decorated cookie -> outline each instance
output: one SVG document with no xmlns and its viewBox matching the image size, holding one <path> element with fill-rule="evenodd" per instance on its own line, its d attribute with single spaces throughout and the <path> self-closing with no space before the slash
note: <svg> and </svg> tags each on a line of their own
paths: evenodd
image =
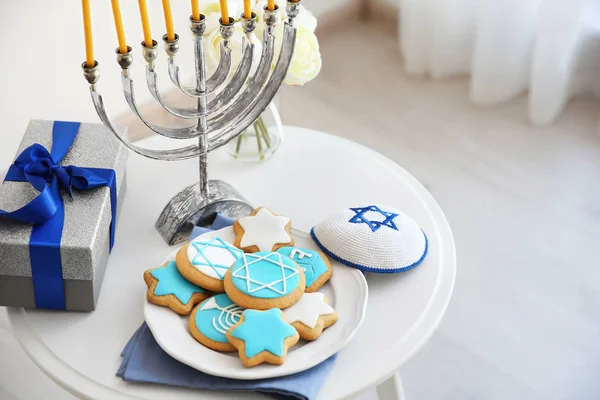
<svg viewBox="0 0 600 400">
<path fill-rule="evenodd" d="M 226 335 L 229 342 L 238 349 L 239 354 L 242 364 L 247 367 L 252 367 L 260 364 L 264 362 L 271 364 L 280 365 L 285 362 L 287 354 L 287 349 L 297 343 L 299 339 L 299 335 L 294 328 L 284 320 L 284 315 L 282 311 L 274 308 L 267 311 L 249 310 L 244 310 L 241 320 L 228 331 Z"/>
<path fill-rule="evenodd" d="M 276 251 L 289 257 L 299 265 L 303 270 L 305 274 L 306 284 L 305 292 L 315 292 L 330 279 L 333 271 L 329 260 L 327 256 L 321 252 L 309 249 L 296 247 L 282 247 Z"/>
<path fill-rule="evenodd" d="M 428 242 L 425 234 L 411 217 L 391 207 L 373 204 L 368 204 L 363 206 L 351 207 L 329 217 L 315 226 L 311 231 L 311 236 L 324 253 L 343 264 L 365 271 L 381 273 L 389 273 L 402 272 L 420 265 L 426 256 L 428 248 Z"/>
<path fill-rule="evenodd" d="M 233 235 L 233 230 L 230 226 L 221 230 L 212 232 L 207 232 L 184 246 L 177 252 L 177 266 L 182 275 L 188 280 L 208 290 L 215 292 L 224 292 L 223 279 L 228 269 L 243 253 L 243 251 L 235 247 L 229 242 L 222 238 Z"/>
<path fill-rule="evenodd" d="M 338 316 L 335 310 L 331 306 L 327 304 L 324 294 L 318 293 L 305 293 L 297 303 L 284 310 L 286 321 L 292 325 L 298 332 L 301 338 L 307 340 L 315 340 L 320 336 L 323 330 L 332 325 L 338 320 Z"/>
<path fill-rule="evenodd" d="M 305 287 L 305 279 L 304 272 L 295 262 L 285 255 L 275 252 L 259 252 L 257 253 L 244 253 L 231 267 L 224 278 L 224 287 L 227 294 L 235 303 L 245 308 L 264 310 L 272 308 L 286 308 L 295 303 L 303 294 Z"/>
<path fill-rule="evenodd" d="M 240 321 L 243 309 L 232 302 L 230 298 L 225 294 L 219 294 L 205 300 L 194 309 L 189 319 L 189 327 L 193 337 L 199 342 L 209 348 L 219 351 L 235 351 L 236 347 L 229 343 L 226 337 L 226 332 L 233 326 Z"/>
<path fill-rule="evenodd" d="M 148 286 L 147 299 L 151 302 L 158 305 L 168 307 L 177 313 L 183 315 L 189 314 L 193 307 L 207 297 L 208 293 L 202 288 L 188 281 L 180 274 L 174 261 L 171 261 L 156 269 L 148 270 L 144 272 L 144 280 Z"/>
<path fill-rule="evenodd" d="M 247 252 L 274 251 L 283 246 L 293 246 L 294 241 L 290 234 L 291 224 L 291 220 L 286 217 L 276 215 L 266 208 L 261 207 L 255 210 L 249 216 L 241 218 L 234 223 L 233 227 L 237 236 L 235 242 L 235 246 L 240 248 Z"/>
</svg>

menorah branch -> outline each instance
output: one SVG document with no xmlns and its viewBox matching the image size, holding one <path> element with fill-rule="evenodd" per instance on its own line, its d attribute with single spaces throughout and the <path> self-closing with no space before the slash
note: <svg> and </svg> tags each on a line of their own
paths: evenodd
<svg viewBox="0 0 600 400">
<path fill-rule="evenodd" d="M 182 128 L 163 127 L 149 122 L 141 112 L 136 101 L 134 85 L 129 72 L 133 65 L 133 55 L 130 47 L 122 53 L 117 49 L 117 61 L 121 68 L 121 77 L 124 96 L 130 108 L 151 132 L 172 139 L 198 139 L 198 143 L 174 149 L 150 149 L 128 141 L 126 137 L 115 128 L 108 117 L 102 97 L 98 91 L 99 67 L 97 61 L 93 67 L 82 64 L 84 75 L 89 84 L 93 104 L 100 118 L 114 136 L 132 151 L 149 158 L 171 161 L 199 158 L 199 183 L 185 189 L 172 199 L 157 222 L 157 228 L 165 240 L 171 244 L 182 241 L 194 225 L 204 220 L 210 213 L 228 211 L 231 215 L 247 213 L 253 210 L 230 185 L 217 181 L 209 181 L 207 171 L 208 153 L 222 146 L 239 135 L 258 119 L 276 95 L 287 73 L 294 51 L 296 32 L 294 21 L 298 14 L 300 1 L 288 0 L 279 55 L 274 67 L 276 35 L 276 27 L 281 18 L 278 8 L 272 10 L 264 9 L 263 20 L 264 26 L 260 59 L 253 72 L 253 58 L 256 51 L 254 32 L 258 17 L 253 12 L 251 18 L 247 19 L 242 15 L 239 20 L 244 33 L 241 60 L 232 74 L 233 55 L 230 46 L 236 22 L 233 18 L 221 22 L 219 30 L 222 39 L 220 47 L 221 57 L 215 72 L 208 78 L 204 50 L 205 16 L 201 14 L 198 21 L 190 17 L 190 29 L 193 36 L 195 86 L 191 87 L 184 86 L 181 77 L 181 71 L 176 59 L 180 44 L 178 35 L 174 33 L 172 41 L 165 34 L 163 41 L 168 63 L 167 74 L 176 88 L 195 101 L 195 107 L 176 107 L 166 104 L 159 91 L 156 64 L 158 50 L 156 40 L 148 47 L 142 42 L 142 54 L 145 62 L 147 86 L 154 99 L 169 113 L 179 118 L 195 120 L 195 124 Z"/>
<path fill-rule="evenodd" d="M 200 115 L 197 121 L 197 131 L 201 133 L 198 138 L 198 145 L 201 153 L 199 157 L 199 194 L 201 198 L 208 198 L 209 190 L 207 167 L 208 147 L 208 140 L 207 135 L 208 131 L 206 110 L 207 112 L 207 89 L 206 66 L 204 51 L 204 40 L 203 36 L 205 29 L 205 19 L 203 14 L 198 22 L 190 18 L 190 28 L 194 36 L 194 52 L 196 61 L 195 65 L 196 81 L 196 93 L 201 94 L 197 99 L 198 111 Z M 231 36 L 229 29 L 222 29 L 221 34 L 227 33 L 223 38 Z M 231 54 L 228 52 L 229 64 L 231 59 Z M 221 21 L 221 28 L 223 28 L 223 21 Z M 229 20 L 231 26 L 233 26 L 233 22 Z M 227 67 L 227 74 L 229 71 L 229 65 Z"/>
</svg>

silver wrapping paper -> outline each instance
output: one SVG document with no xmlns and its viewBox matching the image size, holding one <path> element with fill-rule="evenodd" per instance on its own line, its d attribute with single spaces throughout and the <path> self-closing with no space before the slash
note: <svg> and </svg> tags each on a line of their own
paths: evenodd
<svg viewBox="0 0 600 400">
<path fill-rule="evenodd" d="M 61 254 L 67 299 L 67 308 L 85 310 L 94 309 L 89 299 L 91 294 L 95 303 L 108 257 L 109 245 L 109 230 L 111 218 L 110 188 L 102 187 L 86 191 L 73 190 L 72 199 L 63 189 L 62 193 L 65 206 L 65 218 L 61 244 Z M 0 217 L 0 305 L 19 305 L 32 308 L 33 286 L 31 280 L 31 268 L 29 252 L 29 240 L 31 232 L 31 225 Z M 118 202 L 122 203 L 125 185 L 125 171 L 128 151 L 107 130 L 103 125 L 82 123 L 77 136 L 70 150 L 61 162 L 63 166 L 72 165 L 83 167 L 108 168 L 116 171 L 117 181 Z M 0 209 L 11 211 L 18 209 L 33 199 L 39 193 L 27 182 L 4 182 L 0 187 Z M 38 143 L 50 150 L 52 145 L 52 133 L 53 121 L 31 120 L 16 155 L 32 144 Z"/>
</svg>

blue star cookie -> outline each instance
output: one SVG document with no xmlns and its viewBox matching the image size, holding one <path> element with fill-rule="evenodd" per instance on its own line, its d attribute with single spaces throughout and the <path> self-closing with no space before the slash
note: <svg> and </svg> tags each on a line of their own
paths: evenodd
<svg viewBox="0 0 600 400">
<path fill-rule="evenodd" d="M 244 366 L 251 367 L 258 365 L 264 362 L 276 365 L 280 365 L 284 363 L 287 355 L 287 349 L 297 343 L 299 339 L 299 335 L 295 329 L 285 321 L 283 312 L 279 309 L 274 308 L 266 311 L 250 310 L 245 310 L 240 321 L 229 330 L 226 335 L 229 342 L 238 349 L 240 358 Z"/>
<path fill-rule="evenodd" d="M 329 260 L 327 256 L 321 252 L 305 248 L 295 247 L 282 247 L 276 251 L 290 258 L 298 264 L 303 270 L 305 274 L 306 284 L 305 292 L 311 293 L 316 291 L 330 279 L 333 271 Z"/>
<path fill-rule="evenodd" d="M 144 279 L 148 287 L 147 297 L 149 301 L 155 304 L 168 307 L 179 314 L 184 315 L 189 314 L 193 307 L 207 297 L 208 293 L 200 287 L 188 281 L 180 274 L 174 261 L 170 261 L 161 267 L 154 269 L 145 271 L 144 275 Z"/>
</svg>

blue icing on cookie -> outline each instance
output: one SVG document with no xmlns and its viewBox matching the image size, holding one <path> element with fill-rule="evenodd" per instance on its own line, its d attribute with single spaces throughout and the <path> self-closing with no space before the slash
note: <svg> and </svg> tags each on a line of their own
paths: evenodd
<svg viewBox="0 0 600 400">
<path fill-rule="evenodd" d="M 178 300 L 183 304 L 187 304 L 194 293 L 203 293 L 204 289 L 188 281 L 180 274 L 174 261 L 170 261 L 165 267 L 158 268 L 150 271 L 151 275 L 159 281 L 154 291 L 154 296 L 161 296 L 171 294 L 175 295 Z"/>
<path fill-rule="evenodd" d="M 255 253 L 246 253 L 234 263 L 231 269 L 232 282 L 239 291 L 252 297 L 267 299 L 273 299 L 282 297 L 292 292 L 298 287 L 300 276 L 298 267 L 295 262 L 288 257 L 279 253 L 273 252 L 259 252 Z"/>
<path fill-rule="evenodd" d="M 318 252 L 310 249 L 295 247 L 282 247 L 276 251 L 290 258 L 298 264 L 304 271 L 306 279 L 306 287 L 310 286 L 324 273 L 328 271 L 327 265 L 321 256 Z"/>
<path fill-rule="evenodd" d="M 208 338 L 216 342 L 224 343 L 228 342 L 225 335 L 228 330 L 239 321 L 243 311 L 243 308 L 234 304 L 230 298 L 225 294 L 219 294 L 206 300 L 201 304 L 196 312 L 195 319 L 196 326 L 201 333 Z"/>
<path fill-rule="evenodd" d="M 282 313 L 280 309 L 271 309 L 266 311 L 249 310 L 245 310 L 243 314 L 244 318 L 244 322 L 230 332 L 231 336 L 244 341 L 245 345 L 245 353 L 246 357 L 250 358 L 254 357 L 263 351 L 267 351 L 272 354 L 279 357 L 283 356 L 284 352 L 284 340 L 287 338 L 296 334 L 296 330 L 282 319 Z"/>
</svg>

